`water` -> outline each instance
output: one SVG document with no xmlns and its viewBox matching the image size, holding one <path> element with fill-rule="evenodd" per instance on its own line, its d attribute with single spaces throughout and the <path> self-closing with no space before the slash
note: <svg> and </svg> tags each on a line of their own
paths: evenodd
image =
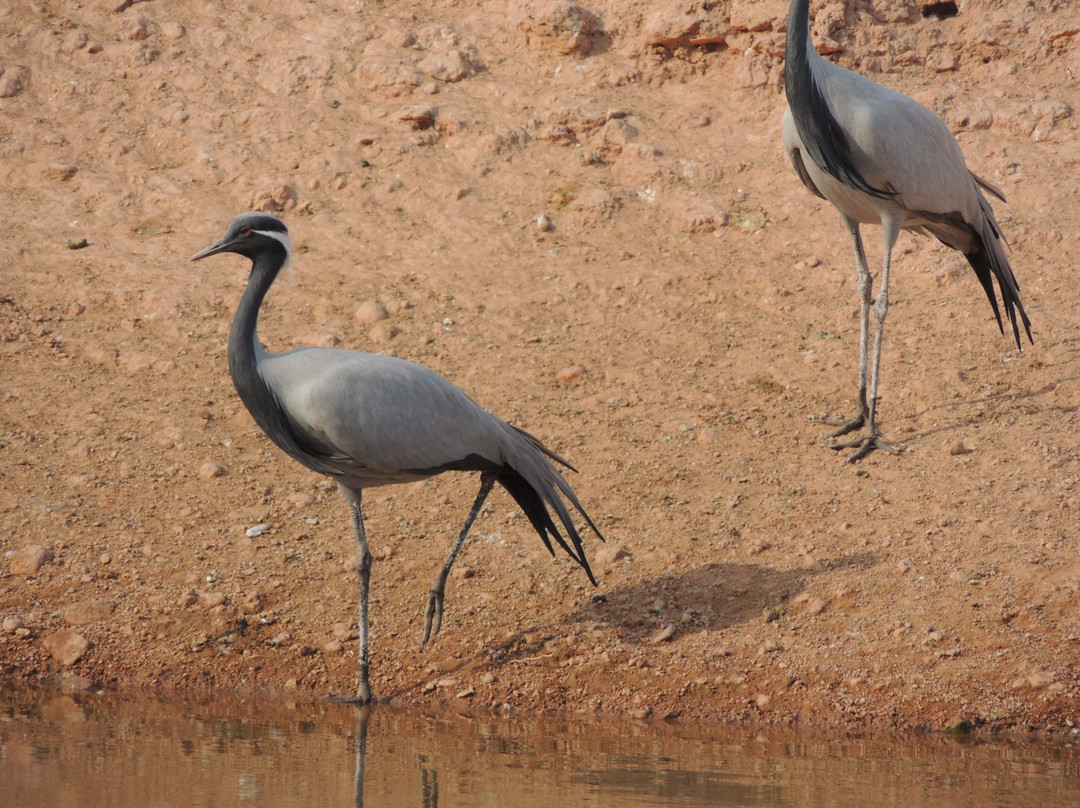
<svg viewBox="0 0 1080 808">
<path fill-rule="evenodd" d="M 961 741 L 934 734 L 896 738 L 808 736 L 740 729 L 578 719 L 559 721 L 479 715 L 431 715 L 380 707 L 371 712 L 365 730 L 359 710 L 342 704 L 290 705 L 269 701 L 186 703 L 0 692 L 0 806 L 12 808 L 226 806 L 498 807 L 655 806 L 931 806 L 935 807 L 1080 806 L 1080 745 Z"/>
</svg>

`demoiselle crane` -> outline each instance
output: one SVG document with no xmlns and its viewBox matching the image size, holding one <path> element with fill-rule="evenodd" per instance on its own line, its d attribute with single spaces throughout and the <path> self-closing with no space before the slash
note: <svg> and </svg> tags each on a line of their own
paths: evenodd
<svg viewBox="0 0 1080 808">
<path fill-rule="evenodd" d="M 850 233 L 856 260 L 860 306 L 860 337 L 858 407 L 856 416 L 825 437 L 833 439 L 865 428 L 864 438 L 832 444 L 835 449 L 856 448 L 850 462 L 859 461 L 876 448 L 898 451 L 880 440 L 875 418 L 882 339 L 887 311 L 891 252 L 902 228 L 927 235 L 964 254 L 988 297 L 1000 330 L 1005 333 L 992 279 L 996 280 L 1018 349 L 1022 348 L 1017 315 L 1031 341 L 1030 323 L 1019 297 L 1019 289 L 1004 249 L 1005 242 L 984 190 L 1004 201 L 1003 192 L 968 170 L 957 142 L 945 125 L 926 106 L 822 58 L 813 47 L 809 27 L 809 0 L 791 0 L 786 34 L 785 87 L 788 104 L 782 123 L 783 144 L 799 176 L 810 191 L 833 204 Z M 878 295 L 872 300 L 872 280 L 860 234 L 860 224 L 880 224 L 883 232 L 883 258 Z M 868 359 L 871 307 L 876 323 L 872 360 Z M 867 393 L 868 360 L 871 363 L 869 397 Z"/>
<path fill-rule="evenodd" d="M 252 260 L 250 277 L 231 326 L 228 344 L 229 369 L 241 399 L 259 426 L 279 448 L 306 467 L 333 479 L 350 508 L 357 545 L 360 672 L 355 702 L 375 702 L 370 683 L 368 600 L 372 560 L 361 512 L 362 492 L 369 487 L 422 480 L 446 471 L 480 471 L 480 489 L 465 522 L 428 596 L 421 649 L 441 628 L 446 578 L 475 518 L 496 481 L 518 502 L 553 556 L 552 538 L 582 567 L 592 584 L 596 583 L 570 513 L 561 497 L 569 501 L 596 535 L 603 539 L 568 483 L 551 460 L 570 468 L 568 463 L 524 431 L 511 426 L 484 410 L 452 383 L 420 365 L 389 356 L 335 349 L 309 347 L 278 354 L 265 352 L 255 330 L 261 303 L 278 274 L 292 259 L 292 248 L 285 224 L 276 217 L 255 211 L 237 215 L 219 240 L 191 257 L 192 261 L 223 253 L 237 253 Z M 571 541 L 568 545 L 548 510 L 554 511 Z"/>
</svg>

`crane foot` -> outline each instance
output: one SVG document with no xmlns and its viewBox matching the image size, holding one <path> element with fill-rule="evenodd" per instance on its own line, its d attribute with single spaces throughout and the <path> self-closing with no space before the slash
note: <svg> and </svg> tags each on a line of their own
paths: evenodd
<svg viewBox="0 0 1080 808">
<path fill-rule="evenodd" d="M 855 448 L 856 450 L 848 459 L 848 463 L 857 463 L 874 451 L 880 449 L 895 455 L 900 453 L 900 448 L 884 442 L 876 434 L 857 440 L 830 445 L 833 450 L 841 451 L 847 449 Z"/>
<path fill-rule="evenodd" d="M 440 587 L 433 587 L 429 592 L 429 596 L 425 612 L 425 619 L 423 635 L 420 646 L 421 651 L 431 638 L 438 634 L 441 628 L 443 614 L 444 592 Z"/>
</svg>

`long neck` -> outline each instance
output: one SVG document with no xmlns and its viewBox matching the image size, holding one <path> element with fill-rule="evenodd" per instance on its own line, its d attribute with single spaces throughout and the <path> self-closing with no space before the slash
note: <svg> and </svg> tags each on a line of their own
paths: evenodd
<svg viewBox="0 0 1080 808">
<path fill-rule="evenodd" d="M 264 353 L 258 341 L 257 330 L 257 319 L 262 302 L 284 262 L 284 255 L 273 252 L 263 252 L 254 259 L 248 283 L 231 325 L 228 346 L 228 359 L 231 376 L 242 401 L 260 427 L 278 444 L 283 445 L 278 437 L 289 434 L 286 419 L 272 391 L 259 371 L 259 362 Z"/>
<path fill-rule="evenodd" d="M 817 164 L 824 169 L 825 163 L 816 134 L 821 127 L 819 119 L 822 113 L 828 113 L 828 108 L 815 109 L 816 105 L 826 103 L 814 78 L 813 58 L 818 56 L 812 44 L 809 28 L 809 0 L 792 0 L 787 21 L 785 60 L 785 93 L 803 145 Z"/>
<path fill-rule="evenodd" d="M 792 83 L 800 84 L 800 75 L 804 80 L 810 73 L 808 66 L 811 52 L 816 53 L 812 47 L 809 29 L 809 0 L 792 0 L 787 21 L 785 63 L 785 89 L 790 99 L 793 90 Z M 801 65 L 807 65 L 807 69 L 803 70 L 796 69 Z"/>
<path fill-rule="evenodd" d="M 872 187 L 861 174 L 856 162 L 849 139 L 829 102 L 828 90 L 821 85 L 829 71 L 843 71 L 825 60 L 816 51 L 812 43 L 809 28 L 809 0 L 792 0 L 789 11 L 786 38 L 785 67 L 785 90 L 789 106 L 804 150 L 819 168 L 847 186 L 877 198 L 889 198 L 896 195 L 894 191 Z"/>
</svg>

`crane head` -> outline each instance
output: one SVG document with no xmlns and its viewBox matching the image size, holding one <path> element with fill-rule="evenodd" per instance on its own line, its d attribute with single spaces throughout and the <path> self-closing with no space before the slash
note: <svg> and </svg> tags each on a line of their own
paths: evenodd
<svg viewBox="0 0 1080 808">
<path fill-rule="evenodd" d="M 259 254 L 284 251 L 282 266 L 291 262 L 292 254 L 291 244 L 286 226 L 280 219 L 270 214 L 254 211 L 248 211 L 240 214 L 234 218 L 221 238 L 209 246 L 193 255 L 190 260 L 195 261 L 213 255 L 230 252 L 246 256 L 254 261 Z"/>
</svg>

